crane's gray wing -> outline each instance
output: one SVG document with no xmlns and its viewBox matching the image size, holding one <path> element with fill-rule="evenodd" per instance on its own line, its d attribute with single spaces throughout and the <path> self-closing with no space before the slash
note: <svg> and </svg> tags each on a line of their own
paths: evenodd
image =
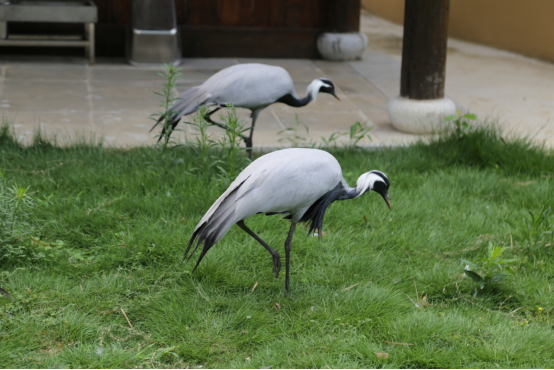
<svg viewBox="0 0 554 370">
<path fill-rule="evenodd" d="M 201 254 L 196 265 L 195 269 L 210 248 L 225 235 L 232 225 L 241 220 L 258 213 L 290 213 L 296 223 L 311 205 L 341 181 L 342 177 L 340 166 L 334 157 L 327 152 L 311 149 L 285 149 L 268 154 L 255 161 L 246 168 L 212 206 L 198 224 L 188 244 L 184 257 L 189 260 L 202 242 L 204 243 Z M 196 246 L 189 252 L 196 241 Z"/>
<path fill-rule="evenodd" d="M 206 91 L 202 86 L 195 86 L 186 91 L 179 96 L 171 106 L 169 109 L 170 114 L 169 115 L 168 120 L 172 127 L 173 130 L 180 120 L 182 116 L 188 115 L 193 113 L 211 97 L 211 94 Z M 161 115 L 154 126 L 149 130 L 151 131 L 161 122 L 165 119 L 165 115 Z M 165 126 L 161 135 L 158 141 L 162 138 L 165 132 Z"/>
<path fill-rule="evenodd" d="M 250 63 L 237 65 L 225 69 L 212 76 L 200 86 L 212 95 L 209 101 L 218 104 L 232 104 L 236 107 L 251 109 L 255 109 L 264 108 L 273 103 L 286 94 L 295 94 L 293 82 L 287 71 L 280 67 L 261 64 Z"/>
</svg>

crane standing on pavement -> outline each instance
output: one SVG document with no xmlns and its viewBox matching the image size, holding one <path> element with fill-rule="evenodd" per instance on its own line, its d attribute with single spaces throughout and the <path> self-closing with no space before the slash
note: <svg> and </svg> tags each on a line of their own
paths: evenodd
<svg viewBox="0 0 554 370">
<path fill-rule="evenodd" d="M 290 255 L 295 227 L 298 222 L 310 222 L 309 234 L 317 230 L 321 236 L 322 224 L 326 209 L 335 201 L 355 198 L 371 190 L 380 194 L 390 208 L 388 193 L 390 183 L 385 173 L 375 170 L 362 174 L 357 181 L 356 188 L 351 188 L 343 178 L 341 168 L 337 160 L 330 153 L 321 150 L 296 148 L 276 151 L 260 157 L 243 170 L 229 187 L 216 201 L 200 221 L 192 235 L 185 252 L 187 263 L 202 242 L 203 247 L 193 272 L 198 266 L 210 248 L 225 235 L 232 225 L 236 224 L 256 240 L 271 254 L 273 261 L 273 274 L 277 279 L 281 266 L 280 255 L 244 224 L 244 219 L 259 213 L 268 215 L 279 214 L 286 214 L 291 221 L 291 226 L 285 243 L 286 265 L 285 290 L 289 295 Z"/>
<path fill-rule="evenodd" d="M 242 135 L 250 160 L 251 158 L 252 138 L 256 120 L 260 112 L 273 103 L 280 102 L 293 107 L 303 107 L 311 101 L 315 101 L 318 93 L 329 93 L 339 100 L 336 94 L 334 84 L 326 78 L 314 79 L 307 88 L 307 95 L 303 98 L 299 98 L 295 91 L 293 82 L 287 71 L 281 67 L 252 63 L 235 65 L 224 69 L 213 75 L 201 85 L 193 87 L 183 93 L 179 97 L 169 109 L 170 113 L 168 124 L 174 129 L 182 117 L 196 112 L 202 106 L 214 107 L 203 117 L 209 123 L 226 129 L 225 125 L 212 121 L 210 117 L 214 113 L 230 104 L 236 107 L 250 109 L 252 121 L 249 136 Z M 164 120 L 165 115 L 161 115 L 151 130 Z M 164 125 L 158 141 L 163 137 L 168 126 Z"/>
</svg>

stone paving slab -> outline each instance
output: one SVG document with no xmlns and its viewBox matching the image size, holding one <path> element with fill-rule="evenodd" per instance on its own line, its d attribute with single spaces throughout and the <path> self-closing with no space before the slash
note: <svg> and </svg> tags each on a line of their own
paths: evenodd
<svg viewBox="0 0 554 370">
<path fill-rule="evenodd" d="M 80 135 L 101 137 L 107 145 L 128 146 L 153 144 L 156 132 L 148 133 L 154 122 L 148 117 L 160 109 L 154 91 L 161 89 L 160 67 L 136 67 L 128 65 L 123 59 L 98 60 L 97 64 L 89 66 L 84 58 L 0 56 L 0 114 L 12 123 L 22 141 L 27 141 L 37 129 L 56 136 L 64 143 Z M 326 94 L 319 95 L 316 101 L 303 108 L 294 108 L 277 103 L 263 110 L 257 122 L 254 140 L 256 148 L 265 149 L 286 146 L 292 134 L 283 133 L 284 129 L 296 127 L 297 119 L 309 128 L 309 134 L 299 125 L 298 134 L 308 142 L 321 142 L 322 137 L 327 138 L 334 132 L 347 132 L 356 120 L 373 127 L 368 145 L 401 145 L 413 142 L 422 137 L 396 131 L 391 125 L 387 110 L 388 101 L 399 94 L 402 27 L 372 16 L 363 15 L 361 25 L 370 42 L 361 60 L 347 62 L 295 59 L 225 58 L 186 58 L 181 61 L 182 75 L 179 91 L 198 85 L 218 71 L 234 64 L 255 62 L 282 66 L 292 75 L 299 96 L 304 96 L 308 84 L 315 78 L 326 77 L 334 81 L 341 102 Z M 500 117 L 500 124 L 514 134 L 528 136 L 554 147 L 554 68 L 553 64 L 538 61 L 510 53 L 449 39 L 446 79 L 446 93 L 461 109 L 472 111 L 485 120 Z M 194 133 L 189 125 L 180 124 L 176 139 L 183 140 Z M 249 122 L 249 110 L 237 109 L 239 117 Z M 213 128 L 212 132 L 221 134 L 221 129 Z"/>
</svg>

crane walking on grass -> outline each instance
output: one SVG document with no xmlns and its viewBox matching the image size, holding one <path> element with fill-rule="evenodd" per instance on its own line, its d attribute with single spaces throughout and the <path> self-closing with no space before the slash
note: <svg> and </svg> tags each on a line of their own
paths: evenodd
<svg viewBox="0 0 554 370">
<path fill-rule="evenodd" d="M 326 78 L 314 79 L 307 88 L 307 95 L 303 98 L 299 98 L 295 91 L 293 82 L 287 71 L 281 67 L 252 63 L 235 65 L 224 69 L 213 75 L 201 85 L 193 87 L 181 94 L 169 109 L 170 113 L 168 123 L 173 131 L 183 116 L 189 115 L 197 111 L 201 106 L 214 107 L 205 114 L 204 119 L 211 124 L 227 129 L 225 125 L 212 121 L 210 117 L 214 113 L 230 104 L 236 107 L 250 109 L 252 121 L 249 136 L 241 135 L 251 160 L 252 137 L 256 120 L 260 112 L 273 103 L 280 102 L 293 107 L 303 107 L 311 101 L 315 101 L 318 93 L 329 93 L 339 100 L 335 92 L 334 84 Z M 161 115 L 151 130 L 164 120 L 165 115 Z M 158 141 L 164 137 L 166 126 L 165 124 Z"/>
<path fill-rule="evenodd" d="M 285 290 L 289 294 L 290 255 L 295 227 L 298 222 L 310 222 L 309 234 L 317 230 L 320 235 L 325 212 L 333 201 L 355 198 L 371 190 L 380 194 L 390 208 L 388 193 L 390 183 L 385 173 L 375 170 L 362 174 L 357 181 L 356 187 L 352 188 L 344 180 L 339 162 L 329 153 L 321 150 L 296 148 L 276 151 L 260 157 L 243 170 L 225 192 L 219 197 L 200 221 L 192 235 L 185 252 L 187 263 L 202 242 L 203 247 L 193 272 L 198 266 L 210 248 L 225 235 L 232 225 L 236 224 L 269 251 L 273 260 L 273 274 L 277 279 L 281 266 L 280 255 L 243 223 L 245 219 L 259 213 L 268 215 L 279 214 L 286 214 L 291 221 L 291 226 L 285 243 L 286 263 Z"/>
</svg>

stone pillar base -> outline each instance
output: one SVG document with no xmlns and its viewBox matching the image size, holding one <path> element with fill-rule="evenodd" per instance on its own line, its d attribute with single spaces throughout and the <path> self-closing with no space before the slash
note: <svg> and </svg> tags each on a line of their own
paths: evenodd
<svg viewBox="0 0 554 370">
<path fill-rule="evenodd" d="M 416 134 L 430 134 L 443 130 L 450 125 L 444 121 L 445 117 L 456 114 L 456 107 L 454 103 L 451 99 L 447 98 L 427 100 L 416 100 L 405 98 L 399 96 L 390 100 L 388 106 L 388 110 L 392 123 L 393 127 L 400 131 Z"/>
</svg>

